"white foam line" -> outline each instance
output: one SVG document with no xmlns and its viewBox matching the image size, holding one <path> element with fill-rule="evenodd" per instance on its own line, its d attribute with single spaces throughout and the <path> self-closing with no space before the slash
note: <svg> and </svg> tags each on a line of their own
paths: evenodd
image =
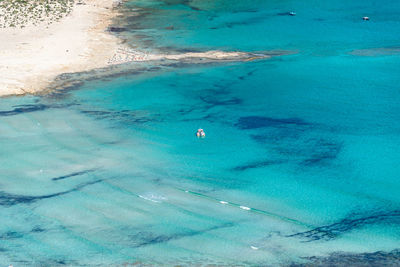
<svg viewBox="0 0 400 267">
<path fill-rule="evenodd" d="M 240 205 L 235 203 L 232 203 L 216 199 L 216 198 L 199 193 L 193 192 L 191 191 L 178 188 L 178 190 L 182 191 L 186 193 L 189 193 L 198 197 L 206 198 L 206 199 L 219 202 L 221 204 L 228 205 L 234 207 L 239 207 L 239 208 L 244 210 L 262 214 L 271 217 L 288 222 L 294 223 L 302 226 L 308 228 L 315 228 L 314 226 L 306 224 L 306 223 L 287 217 L 278 215 L 268 211 L 256 209 L 253 209 L 249 207 Z"/>
<path fill-rule="evenodd" d="M 160 201 L 158 201 L 145 197 L 141 195 L 138 195 L 140 198 L 151 201 L 156 203 L 160 203 Z"/>
</svg>

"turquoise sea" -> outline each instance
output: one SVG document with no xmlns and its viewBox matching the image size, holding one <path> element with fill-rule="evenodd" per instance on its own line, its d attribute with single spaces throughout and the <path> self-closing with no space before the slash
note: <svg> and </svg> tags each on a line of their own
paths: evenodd
<svg viewBox="0 0 400 267">
<path fill-rule="evenodd" d="M 162 64 L 135 63 L 120 74 L 82 80 L 79 85 L 39 96 L 9 97 L 0 100 L 0 265 L 29 266 L 357 266 L 400 266 L 400 2 L 392 0 L 317 1 L 265 0 L 133 0 L 124 4 L 122 14 L 115 23 L 118 35 L 134 48 L 145 52 L 155 51 L 174 52 L 214 50 L 262 52 L 288 50 L 290 54 L 257 61 L 196 64 L 179 62 Z M 197 128 L 203 128 L 207 136 L 203 140 L 195 137 Z M 369 15 L 369 22 L 361 19 Z"/>
</svg>

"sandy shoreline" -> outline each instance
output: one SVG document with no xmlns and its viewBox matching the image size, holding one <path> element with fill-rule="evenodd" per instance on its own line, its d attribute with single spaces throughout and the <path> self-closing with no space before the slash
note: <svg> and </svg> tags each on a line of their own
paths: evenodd
<svg viewBox="0 0 400 267">
<path fill-rule="evenodd" d="M 71 14 L 52 24 L 43 23 L 36 26 L 31 25 L 24 28 L 4 28 L 0 29 L 1 40 L 0 45 L 0 96 L 15 95 L 30 93 L 35 93 L 45 90 L 60 74 L 82 72 L 128 62 L 139 61 L 177 60 L 181 61 L 193 59 L 218 60 L 249 60 L 268 57 L 268 55 L 254 55 L 250 53 L 213 51 L 176 54 L 152 54 L 141 57 L 136 55 L 132 56 L 131 50 L 126 46 L 122 44 L 122 40 L 107 31 L 114 17 L 118 15 L 118 11 L 114 8 L 120 1 L 94 0 L 88 0 L 83 4 L 74 4 Z M 126 53 L 120 51 L 130 51 Z"/>
<path fill-rule="evenodd" d="M 44 23 L 37 26 L 30 26 L 23 28 L 10 28 L 0 29 L 1 40 L 0 45 L 0 70 L 1 74 L 0 83 L 0 96 L 38 92 L 44 88 L 58 75 L 62 73 L 86 71 L 95 68 L 104 67 L 121 42 L 118 38 L 106 32 L 108 26 L 117 14 L 113 9 L 114 1 L 100 0 L 90 0 L 83 4 L 75 4 L 72 13 L 58 22 L 48 25 Z"/>
</svg>

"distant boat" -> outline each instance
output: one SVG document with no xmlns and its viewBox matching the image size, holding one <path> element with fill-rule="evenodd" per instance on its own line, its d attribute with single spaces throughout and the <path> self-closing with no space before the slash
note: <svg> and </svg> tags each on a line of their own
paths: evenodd
<svg viewBox="0 0 400 267">
<path fill-rule="evenodd" d="M 205 133 L 203 129 L 198 129 L 196 133 L 196 136 L 199 138 L 204 138 L 205 137 Z"/>
<path fill-rule="evenodd" d="M 370 18 L 366 16 L 362 18 L 365 22 L 366 21 L 370 20 Z"/>
<path fill-rule="evenodd" d="M 277 15 L 282 16 L 296 16 L 296 12 L 290 11 L 292 12 L 289 12 L 277 13 Z"/>
</svg>

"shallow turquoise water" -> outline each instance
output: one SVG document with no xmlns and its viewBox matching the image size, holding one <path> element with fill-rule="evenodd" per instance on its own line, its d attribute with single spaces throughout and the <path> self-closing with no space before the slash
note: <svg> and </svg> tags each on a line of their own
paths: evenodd
<svg viewBox="0 0 400 267">
<path fill-rule="evenodd" d="M 321 3 L 317 1 L 209 1 L 131 1 L 127 8 L 143 7 L 140 21 L 126 13 L 124 25 L 128 31 L 122 33 L 131 42 L 167 50 L 198 50 L 215 49 L 261 51 L 273 49 L 291 50 L 298 53 L 261 61 L 205 65 L 179 64 L 154 71 L 86 82 L 75 90 L 58 92 L 40 97 L 3 98 L 0 103 L 0 216 L 0 262 L 17 266 L 104 266 L 140 262 L 157 265 L 193 264 L 246 265 L 282 265 L 306 262 L 304 257 L 326 256 L 333 252 L 365 253 L 398 249 L 400 239 L 399 154 L 400 136 L 399 85 L 400 55 L 398 47 L 400 5 L 394 1 L 341 1 Z M 206 139 L 198 139 L 193 135 L 199 127 L 206 129 Z M 294 17 L 283 14 L 293 10 L 298 14 Z M 370 15 L 371 21 L 363 22 L 360 17 Z"/>
</svg>

